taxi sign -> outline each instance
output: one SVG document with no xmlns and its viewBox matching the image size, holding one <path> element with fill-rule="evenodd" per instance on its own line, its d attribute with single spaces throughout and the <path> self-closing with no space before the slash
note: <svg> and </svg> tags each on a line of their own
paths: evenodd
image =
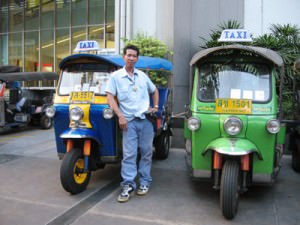
<svg viewBox="0 0 300 225">
<path fill-rule="evenodd" d="M 216 99 L 216 113 L 235 114 L 251 114 L 252 110 L 252 101 L 248 99 Z"/>
<path fill-rule="evenodd" d="M 218 39 L 218 42 L 251 42 L 253 41 L 251 35 L 247 30 L 243 29 L 226 29 L 222 31 L 220 39 Z"/>
<path fill-rule="evenodd" d="M 91 40 L 86 40 L 84 41 L 79 41 L 77 44 L 75 50 L 74 48 L 74 52 L 92 51 L 100 51 L 101 49 L 97 41 Z"/>
<path fill-rule="evenodd" d="M 90 92 L 90 91 L 88 92 L 71 92 L 70 97 L 70 103 L 87 103 L 92 102 L 94 94 L 94 92 Z"/>
</svg>

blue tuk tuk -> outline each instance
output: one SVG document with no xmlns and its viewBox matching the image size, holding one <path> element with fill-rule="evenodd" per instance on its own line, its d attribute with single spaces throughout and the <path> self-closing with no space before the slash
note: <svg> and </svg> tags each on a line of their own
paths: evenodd
<svg viewBox="0 0 300 225">
<path fill-rule="evenodd" d="M 54 127 L 58 157 L 62 160 L 60 172 L 60 177 L 63 188 L 68 192 L 72 194 L 76 194 L 85 190 L 90 180 L 91 172 L 101 168 L 104 168 L 105 164 L 121 162 L 122 156 L 122 138 L 117 119 L 107 102 L 106 95 L 104 89 L 111 73 L 124 65 L 122 57 L 118 55 L 83 53 L 71 55 L 63 59 L 59 65 L 60 71 L 60 76 L 53 106 L 47 109 L 47 115 L 54 119 Z M 159 88 L 160 99 L 159 100 L 159 107 L 154 124 L 156 132 L 154 140 L 154 157 L 160 159 L 164 159 L 168 157 L 170 145 L 171 127 L 170 99 L 171 92 L 170 88 Z M 143 70 L 157 70 L 169 72 L 172 70 L 172 64 L 167 60 L 159 58 L 140 56 L 138 61 L 136 67 Z"/>
</svg>

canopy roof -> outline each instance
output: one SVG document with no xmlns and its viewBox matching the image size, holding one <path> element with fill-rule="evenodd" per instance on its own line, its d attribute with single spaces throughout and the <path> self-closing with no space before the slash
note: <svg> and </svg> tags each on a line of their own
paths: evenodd
<svg viewBox="0 0 300 225">
<path fill-rule="evenodd" d="M 248 51 L 254 53 L 263 57 L 278 66 L 283 66 L 284 64 L 282 57 L 276 52 L 270 49 L 260 47 L 241 45 L 225 45 L 227 46 L 222 46 L 205 49 L 198 52 L 193 56 L 190 62 L 191 66 L 195 64 L 199 61 L 212 54 L 220 51 L 229 50 L 237 50 Z"/>
<path fill-rule="evenodd" d="M 13 81 L 26 81 L 43 80 L 58 80 L 58 74 L 53 72 L 11 72 L 1 73 L 0 71 L 0 80 L 8 82 Z"/>
<path fill-rule="evenodd" d="M 86 59 L 98 61 L 100 63 L 109 64 L 113 66 L 120 67 L 124 67 L 125 63 L 122 56 L 118 55 L 113 55 L 85 54 L 74 54 L 64 58 L 60 63 L 58 68 L 63 69 L 66 65 L 74 60 L 81 59 Z M 135 67 L 139 69 L 160 70 L 164 70 L 171 71 L 172 69 L 172 63 L 168 60 L 156 57 L 143 56 L 139 56 L 137 63 L 136 62 Z"/>
</svg>

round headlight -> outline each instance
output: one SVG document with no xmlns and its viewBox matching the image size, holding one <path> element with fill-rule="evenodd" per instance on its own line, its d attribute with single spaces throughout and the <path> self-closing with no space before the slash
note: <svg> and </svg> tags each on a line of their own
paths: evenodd
<svg viewBox="0 0 300 225">
<path fill-rule="evenodd" d="M 75 107 L 71 109 L 70 112 L 70 119 L 76 122 L 80 121 L 83 117 L 83 113 L 84 114 L 81 108 L 79 107 Z"/>
<path fill-rule="evenodd" d="M 274 134 L 278 133 L 280 130 L 280 122 L 276 119 L 272 119 L 268 121 L 266 125 L 266 127 L 269 133 Z"/>
<path fill-rule="evenodd" d="M 114 116 L 114 112 L 113 112 L 112 108 L 105 108 L 103 111 L 103 117 L 106 119 L 110 119 Z"/>
<path fill-rule="evenodd" d="M 199 129 L 200 125 L 200 121 L 199 119 L 194 117 L 190 117 L 187 122 L 188 127 L 191 131 L 195 131 L 195 130 Z"/>
<path fill-rule="evenodd" d="M 236 135 L 240 133 L 242 129 L 242 122 L 239 118 L 235 117 L 231 117 L 227 118 L 224 122 L 224 128 L 226 133 L 230 135 Z"/>
<path fill-rule="evenodd" d="M 49 106 L 45 109 L 45 113 L 47 117 L 52 118 L 54 117 L 56 111 L 54 106 Z"/>
</svg>

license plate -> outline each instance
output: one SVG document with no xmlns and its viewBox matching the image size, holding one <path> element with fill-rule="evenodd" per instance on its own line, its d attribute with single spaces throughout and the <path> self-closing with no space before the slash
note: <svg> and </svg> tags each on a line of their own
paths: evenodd
<svg viewBox="0 0 300 225">
<path fill-rule="evenodd" d="M 70 98 L 70 102 L 73 103 L 83 103 L 92 102 L 94 94 L 94 92 L 71 92 Z"/>
<path fill-rule="evenodd" d="M 216 113 L 236 114 L 251 114 L 252 110 L 252 102 L 251 100 L 241 99 L 216 99 Z"/>
</svg>

